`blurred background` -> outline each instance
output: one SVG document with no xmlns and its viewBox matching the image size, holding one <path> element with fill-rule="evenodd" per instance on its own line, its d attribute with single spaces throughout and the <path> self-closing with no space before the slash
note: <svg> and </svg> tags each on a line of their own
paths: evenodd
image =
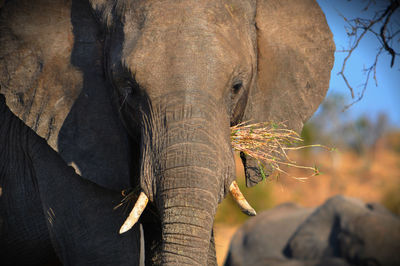
<svg viewBox="0 0 400 266">
<path fill-rule="evenodd" d="M 249 203 L 259 212 L 266 210 L 287 201 L 292 201 L 304 206 L 317 206 L 333 195 L 340 194 L 359 198 L 365 202 L 379 202 L 395 214 L 400 215 L 400 64 L 400 59 L 397 55 L 392 65 L 392 56 L 384 50 L 380 52 L 382 44 L 373 33 L 366 33 L 345 63 L 344 74 L 353 92 L 353 97 L 350 90 L 339 73 L 342 71 L 345 58 L 363 31 L 354 32 L 354 18 L 366 18 L 365 23 L 378 12 L 386 8 L 389 1 L 343 0 L 332 1 L 328 0 L 317 0 L 325 14 L 336 44 L 335 64 L 331 74 L 330 86 L 326 99 L 315 114 L 304 127 L 302 134 L 305 144 L 321 144 L 330 147 L 332 151 L 315 148 L 292 152 L 289 156 L 300 165 L 315 166 L 321 171 L 321 175 L 311 177 L 303 182 L 292 177 L 299 176 L 310 176 L 297 169 L 284 169 L 294 176 L 290 177 L 280 175 L 271 177 L 252 188 L 245 188 L 242 162 L 237 157 L 237 181 Z M 218 263 L 223 263 L 230 239 L 239 226 L 248 219 L 228 196 L 219 207 L 216 217 L 215 233 Z M 388 30 L 394 34 L 400 30 L 400 10 L 393 14 Z M 396 52 L 400 51 L 400 43 L 397 35 L 390 44 Z M 379 32 L 380 25 L 376 24 L 375 31 Z"/>
</svg>

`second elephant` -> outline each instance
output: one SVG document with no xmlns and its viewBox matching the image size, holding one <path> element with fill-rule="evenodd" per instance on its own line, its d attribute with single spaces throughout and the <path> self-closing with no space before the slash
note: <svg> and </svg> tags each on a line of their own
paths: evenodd
<svg viewBox="0 0 400 266">
<path fill-rule="evenodd" d="M 258 217 L 250 219 L 236 232 L 231 242 L 228 256 L 225 265 L 235 266 L 254 265 L 282 265 L 304 266 L 329 265 L 333 266 L 360 265 L 399 265 L 400 257 L 397 251 L 400 247 L 400 219 L 378 204 L 365 204 L 359 200 L 342 196 L 336 196 L 327 200 L 324 204 L 317 208 L 304 208 L 291 203 L 284 204 L 262 213 Z"/>
</svg>

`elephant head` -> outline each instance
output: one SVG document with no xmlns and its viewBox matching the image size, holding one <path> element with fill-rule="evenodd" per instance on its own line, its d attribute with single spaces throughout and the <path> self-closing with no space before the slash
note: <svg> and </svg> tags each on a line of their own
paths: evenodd
<svg viewBox="0 0 400 266">
<path fill-rule="evenodd" d="M 311 116 L 325 96 L 333 63 L 334 44 L 324 16 L 315 0 L 296 1 L 260 0 L 183 1 L 167 0 L 159 1 L 89 0 L 91 10 L 97 21 L 98 34 L 72 38 L 75 43 L 81 42 L 85 49 L 75 51 L 75 57 L 86 53 L 95 58 L 89 63 L 75 61 L 90 74 L 104 69 L 104 82 L 82 82 L 87 86 L 110 86 L 112 90 L 119 115 L 130 137 L 133 153 L 138 152 L 138 168 L 133 171 L 145 202 L 147 197 L 157 211 L 161 222 L 161 243 L 159 264 L 200 265 L 216 263 L 212 234 L 212 226 L 218 203 L 222 201 L 230 189 L 235 178 L 233 154 L 230 139 L 230 127 L 242 121 L 263 122 L 285 122 L 289 128 L 300 131 L 305 121 Z M 241 155 L 245 165 L 247 184 L 251 186 L 260 180 L 251 158 Z M 74 89 L 79 78 L 72 78 L 61 83 Z M 66 66 L 59 72 L 61 76 L 77 74 Z M 83 23 L 83 31 L 90 31 L 93 24 Z M 18 93 L 14 93 L 16 102 L 20 102 Z M 58 120 L 65 125 L 65 116 Z M 57 117 L 52 122 L 57 129 Z M 75 98 L 71 96 L 68 100 L 73 103 Z M 74 34 L 80 31 L 74 26 Z M 50 140 L 54 131 L 49 131 Z"/>
<path fill-rule="evenodd" d="M 123 121 L 131 136 L 139 136 L 141 153 L 140 186 L 143 192 L 156 206 L 161 217 L 162 235 L 162 264 L 204 264 L 213 257 L 209 249 L 213 220 L 218 203 L 222 201 L 234 180 L 234 164 L 229 127 L 243 121 L 285 121 L 291 129 L 299 131 L 325 96 L 333 60 L 332 38 L 321 11 L 315 1 L 118 1 L 112 4 L 107 1 L 93 0 L 91 4 L 101 22 L 109 31 L 105 41 L 106 71 L 117 95 Z M 253 181 L 257 180 L 248 168 L 247 177 Z"/>
</svg>

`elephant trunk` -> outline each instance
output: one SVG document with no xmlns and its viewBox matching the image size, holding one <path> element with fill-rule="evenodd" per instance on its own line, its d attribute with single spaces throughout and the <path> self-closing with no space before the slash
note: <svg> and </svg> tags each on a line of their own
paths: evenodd
<svg viewBox="0 0 400 266">
<path fill-rule="evenodd" d="M 216 252 L 210 249 L 210 245 L 212 226 L 221 190 L 223 178 L 217 169 L 217 164 L 218 160 L 215 146 L 208 144 L 178 140 L 166 148 L 167 163 L 166 167 L 163 171 L 163 177 L 160 181 L 157 196 L 157 202 L 160 211 L 162 224 L 162 263 L 168 265 L 183 265 L 187 264 L 194 265 L 206 265 L 208 257 L 210 256 L 209 252 Z M 206 137 L 211 137 L 208 133 Z"/>
<path fill-rule="evenodd" d="M 164 198 L 166 198 L 164 208 L 162 212 L 162 265 L 206 265 L 211 252 L 215 251 L 210 249 L 211 231 L 217 203 L 215 199 L 211 197 L 209 192 L 191 188 L 177 188 L 165 194 Z"/>
<path fill-rule="evenodd" d="M 212 240 L 212 226 L 218 203 L 223 198 L 226 187 L 227 178 L 233 176 L 234 165 L 233 156 L 229 140 L 229 133 L 220 129 L 216 131 L 216 125 L 226 125 L 225 129 L 229 129 L 229 121 L 225 121 L 218 116 L 221 112 L 217 108 L 192 106 L 188 109 L 173 102 L 170 109 L 166 108 L 166 117 L 162 126 L 166 130 L 158 130 L 164 133 L 163 147 L 157 149 L 158 157 L 155 173 L 155 181 L 153 186 L 154 200 L 160 213 L 162 230 L 161 261 L 163 265 L 203 265 L 210 264 L 209 258 L 215 258 L 215 249 L 209 247 Z"/>
</svg>

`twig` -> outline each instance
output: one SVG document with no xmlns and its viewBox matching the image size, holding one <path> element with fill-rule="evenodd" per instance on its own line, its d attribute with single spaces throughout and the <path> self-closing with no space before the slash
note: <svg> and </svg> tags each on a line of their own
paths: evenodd
<svg viewBox="0 0 400 266">
<path fill-rule="evenodd" d="M 349 108 L 363 98 L 368 84 L 371 72 L 373 72 L 375 83 L 377 86 L 376 69 L 378 59 L 384 49 L 386 51 L 391 55 L 391 61 L 390 66 L 393 67 L 395 61 L 395 57 L 400 54 L 395 51 L 389 44 L 389 41 L 393 39 L 400 31 L 399 30 L 392 34 L 387 35 L 387 28 L 391 21 L 393 15 L 399 7 L 400 3 L 400 0 L 391 0 L 390 3 L 383 12 L 377 12 L 372 19 L 355 18 L 350 20 L 339 13 L 348 24 L 351 29 L 347 34 L 356 38 L 352 45 L 347 49 L 343 49 L 337 52 L 343 52 L 348 53 L 343 61 L 342 67 L 338 75 L 340 75 L 350 91 L 352 99 L 355 100 L 345 107 L 344 110 Z M 362 85 L 362 90 L 356 100 L 355 95 L 354 89 L 349 82 L 345 73 L 346 65 L 353 53 L 355 49 L 357 49 L 361 41 L 367 33 L 373 33 L 382 45 L 379 49 L 372 65 L 364 70 L 367 74 L 366 80 Z M 379 33 L 374 30 L 373 26 L 381 24 Z M 369 1 L 364 10 L 367 10 L 373 1 Z M 357 34 L 359 30 L 363 30 L 360 35 Z"/>
<path fill-rule="evenodd" d="M 289 150 L 297 150 L 306 148 L 317 147 L 330 149 L 322 145 L 308 145 L 293 147 L 288 147 L 294 144 L 302 143 L 303 141 L 299 135 L 294 131 L 287 129 L 284 123 L 257 123 L 253 124 L 241 123 L 241 124 L 231 127 L 231 141 L 234 149 L 242 152 L 258 161 L 261 168 L 265 164 L 270 165 L 273 169 L 299 180 L 306 179 L 294 177 L 285 171 L 281 169 L 280 165 L 313 171 L 312 177 L 320 173 L 316 167 L 305 166 L 297 164 L 295 161 L 291 160 L 287 152 Z"/>
</svg>

